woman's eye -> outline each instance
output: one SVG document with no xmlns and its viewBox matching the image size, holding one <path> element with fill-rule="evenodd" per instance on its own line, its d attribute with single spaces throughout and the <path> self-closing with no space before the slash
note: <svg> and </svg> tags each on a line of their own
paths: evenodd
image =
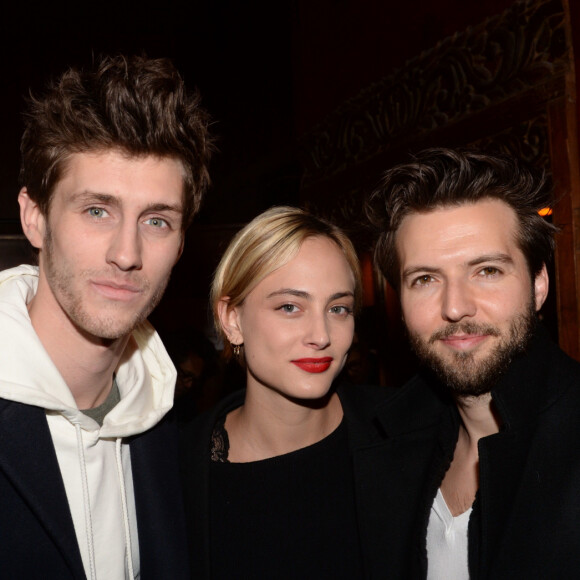
<svg viewBox="0 0 580 580">
<path fill-rule="evenodd" d="M 296 312 L 298 310 L 296 306 L 291 304 L 284 304 L 286 305 L 282 305 L 279 309 L 283 311 L 283 312 L 290 313 Z"/>
</svg>

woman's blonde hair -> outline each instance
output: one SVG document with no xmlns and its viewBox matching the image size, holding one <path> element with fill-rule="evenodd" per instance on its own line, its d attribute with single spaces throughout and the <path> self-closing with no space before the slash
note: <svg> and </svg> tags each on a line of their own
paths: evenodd
<svg viewBox="0 0 580 580">
<path fill-rule="evenodd" d="M 213 279 L 210 296 L 216 329 L 224 341 L 224 354 L 229 358 L 233 351 L 220 324 L 217 307 L 221 299 L 227 297 L 229 308 L 241 305 L 250 292 L 267 276 L 290 261 L 298 252 L 305 239 L 313 237 L 322 237 L 332 240 L 343 253 L 354 276 L 355 282 L 354 298 L 356 311 L 360 306 L 362 295 L 362 285 L 358 257 L 351 241 L 343 231 L 333 224 L 298 208 L 286 206 L 278 206 L 265 211 L 250 222 L 232 239 L 217 268 Z"/>
</svg>

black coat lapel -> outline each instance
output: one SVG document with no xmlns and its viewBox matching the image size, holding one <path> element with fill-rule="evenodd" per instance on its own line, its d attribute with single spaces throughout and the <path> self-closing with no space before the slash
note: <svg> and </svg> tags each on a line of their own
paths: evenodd
<svg viewBox="0 0 580 580">
<path fill-rule="evenodd" d="M 387 401 L 367 410 L 367 418 L 358 413 L 359 422 L 352 421 L 352 411 L 355 406 L 343 405 L 349 421 L 349 435 L 353 431 L 353 454 L 357 507 L 366 578 L 406 578 L 411 558 L 416 562 L 417 554 L 408 550 L 411 545 L 414 550 L 421 545 L 415 541 L 417 524 L 422 512 L 419 507 L 425 497 L 425 484 L 428 479 L 433 456 L 440 444 L 438 437 L 442 413 L 449 413 L 449 408 L 441 404 L 422 383 L 414 382 L 404 390 L 391 390 Z M 409 404 L 416 408 L 416 412 L 409 413 Z M 417 422 L 414 417 L 422 417 Z M 374 434 L 368 433 L 371 428 Z"/>
<path fill-rule="evenodd" d="M 143 580 L 156 580 L 160 578 L 183 579 L 189 578 L 189 563 L 182 491 L 179 476 L 177 427 L 166 419 L 148 431 L 130 439 L 131 460 L 140 548 L 141 576 Z"/>
</svg>

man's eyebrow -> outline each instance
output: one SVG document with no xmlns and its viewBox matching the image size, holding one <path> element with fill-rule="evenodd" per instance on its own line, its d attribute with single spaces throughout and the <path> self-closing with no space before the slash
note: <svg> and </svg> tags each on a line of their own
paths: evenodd
<svg viewBox="0 0 580 580">
<path fill-rule="evenodd" d="M 143 211 L 163 212 L 167 211 L 174 212 L 181 214 L 183 213 L 183 208 L 181 204 L 175 205 L 160 203 L 156 203 L 147 206 Z"/>
<path fill-rule="evenodd" d="M 85 191 L 74 193 L 70 196 L 70 200 L 76 202 L 97 202 L 109 204 L 114 205 L 119 205 L 119 201 L 117 197 L 113 195 L 109 194 L 101 193 L 88 190 L 83 190 Z"/>
<path fill-rule="evenodd" d="M 487 262 L 498 262 L 506 264 L 511 264 L 515 261 L 513 259 L 510 255 L 503 253 L 497 253 L 493 254 L 488 254 L 480 256 L 471 260 L 466 264 L 469 266 L 473 266 L 481 264 Z"/>
<path fill-rule="evenodd" d="M 73 194 L 70 199 L 75 202 L 92 203 L 90 202 L 101 203 L 111 205 L 118 207 L 121 205 L 120 199 L 116 196 L 109 194 L 102 193 L 85 190 L 85 191 Z M 152 203 L 143 208 L 143 212 L 174 212 L 179 214 L 183 214 L 183 208 L 181 204 Z"/>
</svg>

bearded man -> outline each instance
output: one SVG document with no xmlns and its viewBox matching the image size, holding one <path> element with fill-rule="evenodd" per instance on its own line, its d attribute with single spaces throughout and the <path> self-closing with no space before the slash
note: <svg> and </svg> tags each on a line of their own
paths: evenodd
<svg viewBox="0 0 580 580">
<path fill-rule="evenodd" d="M 369 219 L 378 229 L 375 257 L 377 265 L 399 295 L 405 325 L 413 348 L 424 368 L 376 411 L 387 436 L 381 465 L 374 467 L 385 501 L 374 507 L 377 520 L 383 524 L 374 531 L 374 549 L 390 553 L 376 577 L 445 579 L 490 578 L 571 578 L 580 571 L 580 365 L 564 354 L 552 341 L 536 316 L 548 294 L 547 264 L 553 255 L 555 228 L 537 212 L 551 204 L 551 193 L 545 179 L 514 158 L 471 151 L 432 149 L 418 155 L 411 162 L 389 169 L 367 205 Z"/>
</svg>

